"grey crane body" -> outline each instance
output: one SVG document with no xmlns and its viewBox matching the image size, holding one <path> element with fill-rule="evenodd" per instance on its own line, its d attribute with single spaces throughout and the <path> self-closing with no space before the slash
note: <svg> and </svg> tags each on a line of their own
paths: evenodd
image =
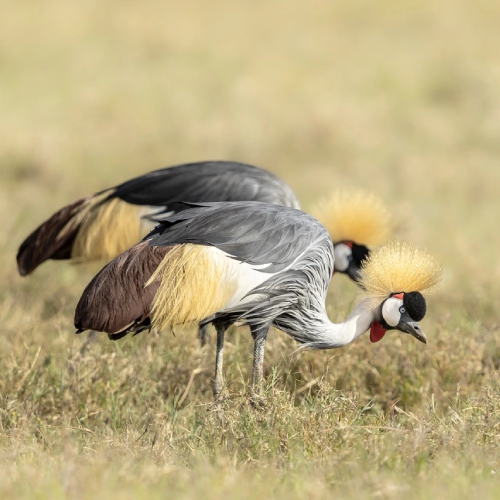
<svg viewBox="0 0 500 500">
<path fill-rule="evenodd" d="M 17 260 L 20 275 L 28 275 L 47 259 L 74 259 L 74 243 L 87 219 L 92 219 L 93 213 L 88 211 L 90 205 L 94 213 L 114 200 L 118 200 L 138 208 L 136 217 L 151 218 L 150 231 L 154 226 L 154 219 L 185 208 L 179 203 L 176 209 L 170 205 L 176 201 L 195 202 L 257 201 L 299 208 L 299 203 L 288 185 L 266 170 L 242 163 L 226 161 L 206 161 L 179 165 L 162 169 L 145 174 L 64 207 L 54 214 L 27 237 L 18 250 Z M 120 234 L 106 234 L 106 238 L 119 238 Z M 133 241 L 130 245 L 120 250 L 124 251 L 138 241 Z M 84 261 L 97 257 L 83 257 Z M 115 258 L 119 253 L 109 256 Z M 80 262 L 83 256 L 77 256 Z"/>
<path fill-rule="evenodd" d="M 185 205 L 192 207 L 165 219 L 160 224 L 145 240 L 153 247 L 168 247 L 185 243 L 214 246 L 226 253 L 231 258 L 252 266 L 265 276 L 265 280 L 246 295 L 249 300 L 204 319 L 200 324 L 218 323 L 228 326 L 236 322 L 248 324 L 253 331 L 274 325 L 308 348 L 324 350 L 346 344 L 344 336 L 337 338 L 331 327 L 325 308 L 326 293 L 334 270 L 334 248 L 330 236 L 322 224 L 311 216 L 298 210 L 254 202 L 246 203 L 213 203 Z M 368 329 L 374 314 L 370 309 L 369 314 L 356 318 L 364 332 Z"/>
<path fill-rule="evenodd" d="M 310 324 L 309 319 L 326 316 L 325 303 L 327 289 L 333 272 L 334 258 L 332 241 L 328 233 L 316 219 L 298 210 L 254 202 L 246 203 L 224 203 L 196 204 L 189 209 L 165 219 L 146 239 L 150 246 L 172 246 L 185 243 L 214 246 L 225 253 L 231 258 L 248 265 L 262 273 L 264 281 L 247 294 L 248 301 L 217 313 L 203 320 L 202 325 L 214 322 L 229 325 L 237 321 L 243 321 L 253 327 L 275 324 L 281 324 L 291 336 L 304 342 L 312 343 L 314 338 L 308 338 L 302 327 Z"/>
<path fill-rule="evenodd" d="M 145 239 L 151 249 L 168 248 L 187 243 L 215 247 L 231 258 L 256 270 L 263 275 L 261 284 L 250 291 L 238 305 L 219 311 L 203 320 L 201 326 L 213 323 L 217 331 L 217 358 L 214 390 L 217 398 L 221 388 L 224 331 L 234 322 L 243 322 L 249 325 L 255 342 L 253 385 L 260 391 L 265 343 L 269 327 L 274 324 L 299 341 L 313 347 L 316 329 L 321 329 L 326 314 L 325 307 L 326 292 L 333 270 L 333 244 L 328 233 L 318 221 L 299 210 L 256 202 L 234 203 L 177 204 L 173 207 L 176 213 L 165 218 Z M 88 328 L 113 330 L 110 337 L 120 338 L 128 332 L 137 333 L 150 325 L 150 318 L 134 311 L 142 320 L 129 326 L 131 318 L 123 319 L 123 323 L 103 326 L 102 317 L 111 317 L 114 311 L 102 311 L 108 307 L 114 308 L 119 305 L 102 300 L 110 295 L 109 285 L 115 288 L 118 282 L 125 289 L 128 285 L 122 281 L 124 276 L 108 275 L 116 271 L 111 262 L 91 283 L 82 296 L 75 315 L 75 324 L 80 331 Z M 131 259 L 119 269 L 127 268 L 127 275 L 133 273 L 132 263 L 138 259 Z M 115 289 L 113 294 L 123 297 L 123 293 Z M 92 317 L 94 311 L 99 311 L 98 317 Z M 126 303 L 120 306 L 128 309 Z"/>
<path fill-rule="evenodd" d="M 151 324 L 148 315 L 152 304 L 147 303 L 143 311 L 134 312 L 140 319 L 139 323 L 131 317 L 123 317 L 120 323 L 109 323 L 115 306 L 127 310 L 127 303 L 114 304 L 109 298 L 117 281 L 124 288 L 134 288 L 143 294 L 144 284 L 151 274 L 134 281 L 134 276 L 139 262 L 149 259 L 148 252 L 169 251 L 179 245 L 190 244 L 216 248 L 229 262 L 237 262 L 232 272 L 238 274 L 238 289 L 230 303 L 202 320 L 201 325 L 213 323 L 217 331 L 217 358 L 214 391 L 217 398 L 221 387 L 224 332 L 232 323 L 241 322 L 249 325 L 255 342 L 254 357 L 253 385 L 258 395 L 261 391 L 263 357 L 268 328 L 274 325 L 305 346 L 314 349 L 334 348 L 347 344 L 369 329 L 372 323 L 381 320 L 381 309 L 372 307 L 367 301 L 361 302 L 344 323 L 334 324 L 329 321 L 325 307 L 326 292 L 334 269 L 334 247 L 328 232 L 317 220 L 299 210 L 256 202 L 234 202 L 226 203 L 182 204 L 176 214 L 165 217 L 159 224 L 130 255 L 125 254 L 104 268 L 88 286 L 78 304 L 75 316 L 75 326 L 81 331 L 88 329 L 107 331 L 111 338 L 120 338 L 127 333 L 137 333 Z M 140 300 L 132 300 L 147 302 L 141 294 Z M 133 252 L 142 255 L 139 259 Z"/>
<path fill-rule="evenodd" d="M 160 207 L 167 211 L 171 210 L 168 204 L 178 201 L 188 202 L 259 201 L 267 203 L 299 208 L 299 203 L 290 187 L 280 179 L 268 171 L 248 164 L 229 161 L 205 161 L 178 165 L 154 171 L 135 178 L 116 186 L 113 195 L 130 204 Z M 177 209 L 183 208 L 178 204 Z"/>
<path fill-rule="evenodd" d="M 333 270 L 333 246 L 330 236 L 318 221 L 299 210 L 256 202 L 232 202 L 234 203 L 175 204 L 176 214 L 167 217 L 138 245 L 105 267 L 88 286 L 88 291 L 99 292 L 101 299 L 110 294 L 116 284 L 122 300 L 127 294 L 127 277 L 134 278 L 134 273 L 139 273 L 137 262 L 151 261 L 158 265 L 155 254 L 163 249 L 167 251 L 174 246 L 188 243 L 215 247 L 226 254 L 227 258 L 248 266 L 262 275 L 261 283 L 249 291 L 242 304 L 220 311 L 202 321 L 202 325 L 214 322 L 229 325 L 237 321 L 243 321 L 251 326 L 270 325 L 279 316 L 288 310 L 309 311 L 311 315 L 325 313 L 324 304 L 327 289 Z M 125 333 L 123 324 L 99 323 L 97 327 L 112 334 L 119 331 L 121 336 Z M 107 307 L 111 309 L 119 305 L 112 302 L 101 304 L 97 311 L 102 311 Z M 150 247 L 150 253 L 140 259 L 135 255 L 140 251 L 145 252 L 144 243 Z M 133 333 L 143 328 L 143 323 L 130 325 L 127 330 Z M 146 281 L 152 273 L 143 276 L 142 268 L 147 266 L 142 263 L 139 281 Z M 85 317 L 89 320 L 90 304 L 85 304 Z M 283 324 L 291 324 L 292 320 L 283 318 Z M 90 325 L 83 324 L 79 328 L 89 329 Z M 78 307 L 76 323 L 80 321 Z M 127 323 L 128 319 L 119 320 Z"/>
</svg>

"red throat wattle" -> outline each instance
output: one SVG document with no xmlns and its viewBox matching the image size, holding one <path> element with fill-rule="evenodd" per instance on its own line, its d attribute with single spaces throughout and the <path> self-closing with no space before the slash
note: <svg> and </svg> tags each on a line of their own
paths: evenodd
<svg viewBox="0 0 500 500">
<path fill-rule="evenodd" d="M 375 343 L 381 340 L 384 336 L 387 330 L 378 322 L 373 322 L 371 326 L 370 333 L 370 342 Z"/>
</svg>

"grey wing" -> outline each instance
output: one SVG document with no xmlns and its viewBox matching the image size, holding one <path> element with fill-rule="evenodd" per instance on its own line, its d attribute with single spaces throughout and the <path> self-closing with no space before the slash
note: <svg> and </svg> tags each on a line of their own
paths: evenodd
<svg viewBox="0 0 500 500">
<path fill-rule="evenodd" d="M 254 300 L 216 314 L 204 320 L 203 325 L 222 317 L 228 324 L 240 321 L 255 325 L 272 323 L 278 328 L 286 332 L 299 342 L 308 344 L 316 338 L 310 333 L 310 326 L 316 322 L 321 321 L 325 314 L 324 307 L 327 291 L 333 269 L 333 245 L 328 235 L 323 235 L 311 242 L 307 250 L 294 262 L 292 267 L 274 275 L 250 292 L 248 296 L 256 296 Z"/>
<path fill-rule="evenodd" d="M 120 185 L 115 188 L 113 195 L 131 204 L 164 207 L 166 212 L 170 210 L 169 204 L 176 201 L 193 202 L 252 201 L 260 201 L 298 208 L 298 201 L 289 186 L 271 173 L 259 168 L 241 163 L 225 161 L 210 161 L 179 165 L 155 171 L 133 179 Z"/>
<path fill-rule="evenodd" d="M 261 272 L 276 273 L 288 267 L 303 255 L 313 242 L 320 239 L 331 240 L 325 228 L 314 218 L 298 210 L 257 202 L 234 202 L 228 203 L 184 204 L 185 210 L 166 218 L 145 239 L 153 246 L 169 246 L 185 243 L 214 246 L 236 259 L 258 267 Z"/>
</svg>

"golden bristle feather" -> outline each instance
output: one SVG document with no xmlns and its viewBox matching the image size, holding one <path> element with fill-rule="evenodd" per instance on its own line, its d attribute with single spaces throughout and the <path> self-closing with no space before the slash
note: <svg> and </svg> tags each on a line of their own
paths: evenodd
<svg viewBox="0 0 500 500">
<path fill-rule="evenodd" d="M 72 247 L 72 258 L 83 261 L 103 259 L 109 261 L 138 242 L 148 232 L 144 230 L 140 216 L 144 208 L 121 201 L 118 197 L 103 201 L 110 193 L 105 193 L 101 196 L 91 198 L 87 206 L 77 215 L 72 223 L 81 225 Z"/>
<path fill-rule="evenodd" d="M 165 256 L 158 268 L 149 280 L 146 286 L 156 281 L 160 282 L 154 301 L 151 313 L 152 325 L 160 330 L 192 323 L 196 323 L 222 309 L 228 302 L 236 290 L 236 283 L 231 278 L 226 261 L 227 257 L 221 252 L 213 247 L 189 244 L 183 244 L 175 247 Z"/>
<path fill-rule="evenodd" d="M 420 292 L 427 293 L 431 292 L 440 280 L 442 275 L 442 270 L 434 258 L 427 252 L 405 242 L 395 241 L 381 247 L 370 254 L 362 268 L 362 274 L 360 283 L 368 295 L 378 302 L 383 300 L 392 294 L 403 292 Z"/>
<path fill-rule="evenodd" d="M 338 190 L 331 197 L 324 200 L 316 206 L 312 213 L 327 229 L 334 243 L 342 241 L 348 241 L 367 246 L 375 246 L 385 243 L 393 230 L 393 223 L 391 215 L 384 203 L 379 197 L 372 193 L 361 190 Z"/>
</svg>

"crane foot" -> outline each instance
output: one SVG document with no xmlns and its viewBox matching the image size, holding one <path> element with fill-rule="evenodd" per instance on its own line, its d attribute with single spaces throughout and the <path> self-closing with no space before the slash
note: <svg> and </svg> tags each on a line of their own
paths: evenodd
<svg viewBox="0 0 500 500">
<path fill-rule="evenodd" d="M 266 407 L 267 405 L 267 399 L 263 396 L 260 394 L 255 393 L 251 393 L 249 397 L 250 404 L 255 408 L 257 409 L 261 409 Z"/>
</svg>

